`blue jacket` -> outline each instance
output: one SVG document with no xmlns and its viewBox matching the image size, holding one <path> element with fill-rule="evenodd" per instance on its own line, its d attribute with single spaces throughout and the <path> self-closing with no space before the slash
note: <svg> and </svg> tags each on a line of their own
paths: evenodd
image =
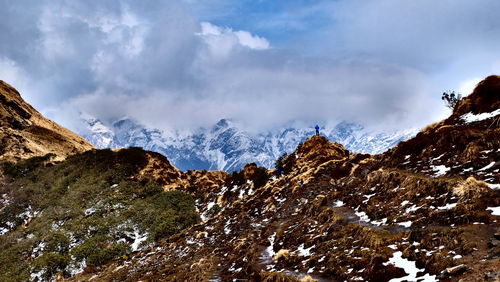
<svg viewBox="0 0 500 282">
<path fill-rule="evenodd" d="M 319 130 L 320 128 L 317 124 L 315 127 L 316 130 Z"/>
</svg>

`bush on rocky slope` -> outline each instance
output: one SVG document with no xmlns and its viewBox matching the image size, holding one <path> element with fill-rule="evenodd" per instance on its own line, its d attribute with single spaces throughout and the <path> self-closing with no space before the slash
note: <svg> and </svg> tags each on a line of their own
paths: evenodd
<svg viewBox="0 0 500 282">
<path fill-rule="evenodd" d="M 1 189 L 0 194 L 8 195 L 0 208 L 0 231 L 6 234 L 0 235 L 0 280 L 28 280 L 30 273 L 38 273 L 34 277 L 41 279 L 48 279 L 58 273 L 65 275 L 81 271 L 86 267 L 97 267 L 115 258 L 126 254 L 137 249 L 142 245 L 175 233 L 198 222 L 199 217 L 195 209 L 193 198 L 188 194 L 178 191 L 164 192 L 161 186 L 143 177 L 139 180 L 136 175 L 147 163 L 147 158 L 143 149 L 131 148 L 114 152 L 110 150 L 94 150 L 70 157 L 64 162 L 51 166 L 44 165 L 50 156 L 32 158 L 16 164 L 8 163 L 3 167 L 7 182 Z"/>
</svg>

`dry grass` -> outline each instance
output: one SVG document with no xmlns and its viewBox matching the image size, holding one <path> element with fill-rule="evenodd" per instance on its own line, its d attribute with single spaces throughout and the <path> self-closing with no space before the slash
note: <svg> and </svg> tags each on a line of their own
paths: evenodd
<svg viewBox="0 0 500 282">
<path fill-rule="evenodd" d="M 478 180 L 471 176 L 464 181 L 460 182 L 457 186 L 453 188 L 453 193 L 459 197 L 464 200 L 471 200 L 476 199 L 488 191 L 488 185 L 483 181 Z"/>
<path fill-rule="evenodd" d="M 196 237 L 197 239 L 204 238 L 208 237 L 208 233 L 204 231 L 202 232 L 198 232 L 200 233 L 196 234 Z"/>
<path fill-rule="evenodd" d="M 300 279 L 301 282 L 313 282 L 318 281 L 314 279 L 309 275 L 306 276 Z"/>
<path fill-rule="evenodd" d="M 285 249 L 281 249 L 274 255 L 272 259 L 275 261 L 277 261 L 281 259 L 282 258 L 286 260 L 290 257 L 290 253 L 289 250 Z"/>
</svg>

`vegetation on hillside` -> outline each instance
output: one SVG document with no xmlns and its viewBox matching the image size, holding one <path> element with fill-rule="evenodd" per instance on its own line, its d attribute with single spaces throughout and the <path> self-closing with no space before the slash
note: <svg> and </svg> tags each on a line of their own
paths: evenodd
<svg viewBox="0 0 500 282">
<path fill-rule="evenodd" d="M 462 95 L 460 93 L 456 93 L 453 91 L 447 91 L 449 92 L 444 92 L 442 95 L 442 99 L 445 103 L 446 106 L 452 110 L 457 106 L 462 99 Z"/>
<path fill-rule="evenodd" d="M 178 191 L 164 192 L 161 186 L 154 182 L 146 179 L 139 180 L 135 176 L 147 163 L 146 153 L 137 147 L 114 152 L 110 150 L 94 150 L 70 157 L 64 162 L 54 165 L 47 162 L 52 156 L 36 157 L 16 164 L 8 163 L 3 166 L 7 184 L 0 188 L 0 194 L 9 195 L 4 207 L 0 206 L 0 232 L 5 234 L 0 236 L 0 281 L 28 280 L 31 273 L 36 273 L 35 279 L 48 279 L 59 273 L 65 276 L 88 268 L 97 267 L 117 257 L 126 255 L 132 251 L 151 242 L 173 234 L 198 222 L 200 217 L 196 211 L 193 198 L 188 194 Z"/>
</svg>

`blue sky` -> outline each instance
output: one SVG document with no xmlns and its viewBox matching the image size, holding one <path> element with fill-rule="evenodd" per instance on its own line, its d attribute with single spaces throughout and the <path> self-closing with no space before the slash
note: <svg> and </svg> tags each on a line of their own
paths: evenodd
<svg viewBox="0 0 500 282">
<path fill-rule="evenodd" d="M 444 90 L 457 90 L 467 94 L 481 78 L 500 71 L 500 0 L 433 0 L 409 1 L 391 0 L 281 1 L 189 0 L 167 1 L 154 0 L 134 1 L 90 0 L 86 1 L 42 0 L 34 2 L 26 0 L 14 1 L 0 0 L 0 35 L 0 77 L 20 90 L 25 98 L 44 114 L 72 129 L 79 130 L 84 126 L 80 118 L 81 112 L 109 123 L 126 116 L 150 126 L 166 130 L 189 129 L 211 125 L 223 118 L 231 118 L 242 122 L 248 129 L 257 131 L 278 128 L 293 122 L 334 124 L 346 120 L 384 129 L 422 127 L 449 114 L 439 98 Z"/>
<path fill-rule="evenodd" d="M 188 2 L 201 20 L 210 22 L 220 26 L 227 26 L 241 30 L 248 30 L 270 39 L 274 46 L 280 47 L 285 46 L 289 42 L 315 31 L 332 24 L 326 10 L 322 9 L 322 6 L 329 2 L 305 0 L 298 1 L 294 0 L 277 0 L 275 1 L 199 1 Z"/>
</svg>

